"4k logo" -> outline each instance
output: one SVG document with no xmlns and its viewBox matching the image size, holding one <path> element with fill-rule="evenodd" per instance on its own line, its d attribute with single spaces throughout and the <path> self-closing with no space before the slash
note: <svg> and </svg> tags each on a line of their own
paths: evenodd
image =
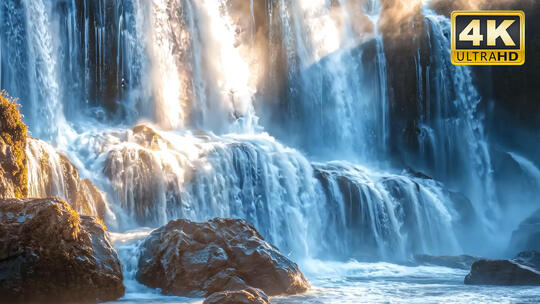
<svg viewBox="0 0 540 304">
<path fill-rule="evenodd" d="M 451 59 L 453 64 L 458 65 L 522 65 L 525 61 L 525 16 L 523 11 L 454 11 L 451 16 Z"/>
</svg>

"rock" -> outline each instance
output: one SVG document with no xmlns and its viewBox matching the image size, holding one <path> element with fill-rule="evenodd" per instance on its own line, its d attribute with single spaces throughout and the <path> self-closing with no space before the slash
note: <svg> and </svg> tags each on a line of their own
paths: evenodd
<svg viewBox="0 0 540 304">
<path fill-rule="evenodd" d="M 113 248 L 103 225 L 92 216 L 80 216 L 65 202 L 56 198 L 48 199 L 12 199 L 0 200 L 0 302 L 92 302 L 114 300 L 124 295 L 121 266 L 116 252 Z"/>
<path fill-rule="evenodd" d="M 516 230 L 512 234 L 508 251 L 512 253 L 519 252 L 525 250 L 540 250 L 540 209 L 539 209 L 522 222 Z"/>
<path fill-rule="evenodd" d="M 0 198 L 15 197 L 25 197 L 28 191 L 27 186 L 27 171 L 26 166 L 27 162 L 25 150 L 26 144 L 26 134 L 27 128 L 21 119 L 21 115 L 14 100 L 8 97 L 6 92 L 0 91 Z"/>
<path fill-rule="evenodd" d="M 29 194 L 30 197 L 47 197 L 58 196 L 67 201 L 73 209 L 79 213 L 85 215 L 90 215 L 105 219 L 107 212 L 107 205 L 104 196 L 90 180 L 81 178 L 79 171 L 75 165 L 64 155 L 57 152 L 54 147 L 43 141 L 28 136 L 26 153 L 28 158 L 28 177 L 30 181 Z"/>
<path fill-rule="evenodd" d="M 141 145 L 150 149 L 159 150 L 161 146 L 165 145 L 170 146 L 170 143 L 157 133 L 153 126 L 149 125 L 141 124 L 133 127 L 132 129 L 134 140 Z"/>
<path fill-rule="evenodd" d="M 472 264 L 470 273 L 465 278 L 465 284 L 478 285 L 540 285 L 540 252 L 533 251 L 531 252 L 522 252 L 514 260 L 480 260 Z"/>
<path fill-rule="evenodd" d="M 178 176 L 178 172 L 173 165 L 165 165 L 162 158 L 156 156 L 151 150 L 159 150 L 173 157 L 179 156 L 182 152 L 172 146 L 170 142 L 165 139 L 150 125 L 137 125 L 126 135 L 130 142 L 134 142 L 137 144 L 117 146 L 109 151 L 106 155 L 103 171 L 104 175 L 110 180 L 113 192 L 118 193 L 117 197 L 118 203 L 129 213 L 132 220 L 140 226 L 155 227 L 164 223 L 162 213 L 156 211 L 156 206 L 161 204 L 162 194 L 166 191 L 168 209 L 182 208 L 179 201 L 178 182 L 173 176 Z M 190 166 L 182 162 L 188 159 L 178 160 L 186 170 L 186 176 L 190 175 Z"/>
<path fill-rule="evenodd" d="M 470 269 L 473 263 L 481 259 L 480 257 L 470 256 L 471 255 L 448 256 L 435 256 L 423 254 L 419 254 L 414 256 L 414 260 L 418 263 L 431 265 L 442 266 L 451 268 L 466 269 L 466 270 Z"/>
<path fill-rule="evenodd" d="M 172 221 L 151 233 L 142 245 L 137 278 L 140 282 L 153 288 L 161 288 L 163 293 L 184 296 L 207 296 L 215 292 L 246 289 L 250 286 L 261 289 L 268 295 L 293 294 L 304 292 L 309 288 L 309 284 L 296 265 L 263 239 L 253 226 L 242 220 L 217 218 L 201 223 L 197 223 L 181 219 Z"/>
<path fill-rule="evenodd" d="M 249 288 L 244 290 L 226 291 L 222 292 L 214 293 L 207 298 L 202 304 L 271 304 L 267 296 L 261 290 L 253 288 Z"/>
<path fill-rule="evenodd" d="M 524 251 L 519 253 L 514 260 L 516 262 L 522 265 L 524 265 L 532 268 L 538 271 L 540 271 L 540 252 L 538 251 L 533 250 L 531 251 Z"/>
</svg>

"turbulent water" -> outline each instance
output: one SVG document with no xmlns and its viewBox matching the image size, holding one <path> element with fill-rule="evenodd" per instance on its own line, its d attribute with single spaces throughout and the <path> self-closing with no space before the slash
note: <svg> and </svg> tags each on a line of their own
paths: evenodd
<svg viewBox="0 0 540 304">
<path fill-rule="evenodd" d="M 496 293 L 462 285 L 463 272 L 440 268 L 345 262 L 349 260 L 407 262 L 414 253 L 440 254 L 485 253 L 501 246 L 484 244 L 500 233 L 509 234 L 514 227 L 496 225 L 504 212 L 495 189 L 489 146 L 478 107 L 481 97 L 474 86 L 470 68 L 452 66 L 449 59 L 449 20 L 425 7 L 417 12 L 424 21 L 426 48 L 418 51 L 415 70 L 417 82 L 418 130 L 415 134 L 418 153 L 405 153 L 410 147 L 399 147 L 405 156 L 398 161 L 390 151 L 393 121 L 397 121 L 390 96 L 388 53 L 378 21 L 392 13 L 377 1 L 274 0 L 258 1 L 195 0 L 33 1 L 0 0 L 0 86 L 18 99 L 32 135 L 42 140 L 28 141 L 30 195 L 35 196 L 56 195 L 81 202 L 75 209 L 84 213 L 104 216 L 123 263 L 127 289 L 126 301 L 185 302 L 189 299 L 164 297 L 134 281 L 138 242 L 148 231 L 178 217 L 202 221 L 216 216 L 243 218 L 254 224 L 265 238 L 302 265 L 316 286 L 305 296 L 274 299 L 278 303 L 329 303 L 343 297 L 343 302 L 419 300 L 460 302 L 464 299 L 528 301 L 540 291 L 526 288 L 498 289 Z M 537 165 L 517 154 L 509 154 L 527 174 L 539 181 Z M 76 180 L 65 179 L 66 170 L 77 176 Z M 78 177 L 89 178 L 100 191 Z M 540 193 L 540 184 L 534 184 L 532 193 Z M 83 194 L 73 195 L 73 186 Z"/>
</svg>

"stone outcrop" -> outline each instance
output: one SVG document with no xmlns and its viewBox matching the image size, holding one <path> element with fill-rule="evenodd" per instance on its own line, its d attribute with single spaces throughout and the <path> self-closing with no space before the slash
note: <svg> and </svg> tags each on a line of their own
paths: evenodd
<svg viewBox="0 0 540 304">
<path fill-rule="evenodd" d="M 116 252 L 113 248 L 102 223 L 91 216 L 80 216 L 66 203 L 59 199 L 12 199 L 0 200 L 0 302 L 78 302 L 76 303 L 114 300 L 124 295 L 121 266 Z"/>
<path fill-rule="evenodd" d="M 142 245 L 137 278 L 140 282 L 154 288 L 161 288 L 163 293 L 184 296 L 208 296 L 216 292 L 242 290 L 252 287 L 260 289 L 269 296 L 300 293 L 309 289 L 309 283 L 295 264 L 284 256 L 275 248 L 264 240 L 254 227 L 243 220 L 217 218 L 201 223 L 197 223 L 181 219 L 172 221 L 151 233 Z"/>
<path fill-rule="evenodd" d="M 480 260 L 472 264 L 470 272 L 465 278 L 465 284 L 478 285 L 540 285 L 540 252 L 533 251 L 519 253 L 517 257 L 511 260 Z"/>
<path fill-rule="evenodd" d="M 21 119 L 21 115 L 14 100 L 8 97 L 7 93 L 3 91 L 0 94 L 0 198 L 15 197 L 25 197 L 27 194 L 27 176 L 26 163 L 27 163 L 25 151 L 26 145 L 26 134 L 27 128 Z"/>
<path fill-rule="evenodd" d="M 268 298 L 261 290 L 253 288 L 249 288 L 244 290 L 227 291 L 215 293 L 206 298 L 203 304 L 271 304 Z"/>
</svg>

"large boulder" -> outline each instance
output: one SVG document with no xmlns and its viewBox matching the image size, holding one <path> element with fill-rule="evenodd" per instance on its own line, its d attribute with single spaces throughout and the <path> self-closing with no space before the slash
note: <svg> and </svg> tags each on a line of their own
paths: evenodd
<svg viewBox="0 0 540 304">
<path fill-rule="evenodd" d="M 181 219 L 172 221 L 151 233 L 143 243 L 138 267 L 137 278 L 140 282 L 154 288 L 161 288 L 163 293 L 184 296 L 208 296 L 213 293 L 223 291 L 241 290 L 251 287 L 259 288 L 269 295 L 294 294 L 306 291 L 309 287 L 309 283 L 295 264 L 284 256 L 274 247 L 266 242 L 253 226 L 243 220 L 217 218 L 201 223 L 197 223 Z"/>
<path fill-rule="evenodd" d="M 247 288 L 249 289 L 241 290 L 218 292 L 213 294 L 206 298 L 203 304 L 271 304 L 268 298 L 261 290 L 253 288 Z"/>
<path fill-rule="evenodd" d="M 472 264 L 470 273 L 465 278 L 465 284 L 478 285 L 540 285 L 540 252 L 534 251 L 520 253 L 515 259 L 509 260 L 480 260 Z"/>
<path fill-rule="evenodd" d="M 12 199 L 0 200 L 0 302 L 92 302 L 114 300 L 124 295 L 123 279 L 120 262 L 102 223 L 91 216 L 79 216 L 66 202 L 52 197 L 51 199 Z"/>
</svg>

